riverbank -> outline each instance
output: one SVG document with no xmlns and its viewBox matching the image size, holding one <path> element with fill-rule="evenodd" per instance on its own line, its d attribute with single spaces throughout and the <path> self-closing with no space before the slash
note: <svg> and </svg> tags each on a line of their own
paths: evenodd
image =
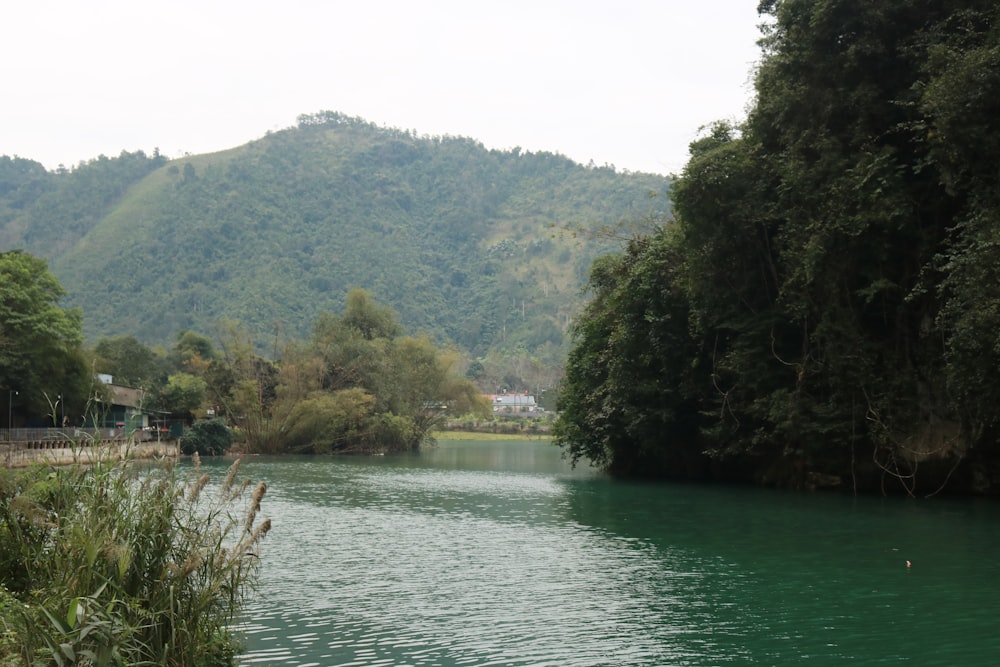
<svg viewBox="0 0 1000 667">
<path fill-rule="evenodd" d="M 434 439 L 439 442 L 448 441 L 532 441 L 548 442 L 552 440 L 550 434 L 514 433 L 498 433 L 467 431 L 458 430 L 454 431 L 437 431 L 432 434 Z"/>
<path fill-rule="evenodd" d="M 9 468 L 24 468 L 35 464 L 66 465 L 81 463 L 87 464 L 99 461 L 117 461 L 129 459 L 143 459 L 176 458 L 180 453 L 179 445 L 175 442 L 154 442 L 120 443 L 116 443 L 71 447 L 33 448 L 4 445 L 0 446 L 0 465 Z"/>
</svg>

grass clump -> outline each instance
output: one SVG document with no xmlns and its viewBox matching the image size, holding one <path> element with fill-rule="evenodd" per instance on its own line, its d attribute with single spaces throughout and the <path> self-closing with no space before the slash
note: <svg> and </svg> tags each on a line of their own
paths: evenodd
<svg viewBox="0 0 1000 667">
<path fill-rule="evenodd" d="M 256 581 L 259 543 L 270 528 L 270 519 L 259 520 L 260 502 L 267 488 L 262 481 L 246 499 L 251 482 L 236 483 L 238 461 L 215 492 L 205 491 L 210 478 L 201 472 L 196 459 L 195 476 L 184 479 L 170 462 L 153 466 L 126 461 L 57 468 L 39 467 L 24 471 L 0 470 L 0 667 L 39 665 L 159 665 L 192 667 L 233 665 L 239 647 L 230 627 Z"/>
</svg>

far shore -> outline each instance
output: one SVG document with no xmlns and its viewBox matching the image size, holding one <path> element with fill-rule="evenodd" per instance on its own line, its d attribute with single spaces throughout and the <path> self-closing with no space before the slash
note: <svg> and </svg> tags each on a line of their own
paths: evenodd
<svg viewBox="0 0 1000 667">
<path fill-rule="evenodd" d="M 548 442 L 551 441 L 551 436 L 547 434 L 531 434 L 521 433 L 515 434 L 493 433 L 488 433 L 469 431 L 452 431 L 437 431 L 432 433 L 433 438 L 439 442 L 452 441 L 530 441 Z"/>
</svg>

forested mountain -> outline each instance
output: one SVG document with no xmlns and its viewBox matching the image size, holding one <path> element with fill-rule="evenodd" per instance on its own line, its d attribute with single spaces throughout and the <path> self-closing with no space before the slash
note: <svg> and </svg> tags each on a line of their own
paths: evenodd
<svg viewBox="0 0 1000 667">
<path fill-rule="evenodd" d="M 677 223 L 631 243 L 626 254 L 596 264 L 590 281 L 595 297 L 576 326 L 557 436 L 575 457 L 587 457 L 620 472 L 754 480 L 767 483 L 934 494 L 945 488 L 1000 492 L 1000 236 L 1000 7 L 994 1 L 838 0 L 774 0 L 761 3 L 766 19 L 755 106 L 742 125 L 717 124 L 691 147 L 691 157 L 672 193 Z"/>
<path fill-rule="evenodd" d="M 592 259 L 613 247 L 613 242 L 572 231 L 664 216 L 668 205 L 666 177 L 577 164 L 556 154 L 489 150 L 468 138 L 418 136 L 416 132 L 382 128 L 332 111 L 299 117 L 298 125 L 225 152 L 168 160 L 160 154 L 126 153 L 51 172 L 29 159 L 0 157 L 0 249 L 20 248 L 45 258 L 69 293 L 65 304 L 82 308 L 87 338 L 128 334 L 148 343 L 164 342 L 185 328 L 210 333 L 221 319 L 238 319 L 268 348 L 277 339 L 305 338 L 318 313 L 341 310 L 349 289 L 360 286 L 397 311 L 406 330 L 460 346 L 473 358 L 502 359 L 515 378 L 536 371 L 535 383 L 562 365 L 564 331 L 581 301 L 581 290 Z"/>
</svg>

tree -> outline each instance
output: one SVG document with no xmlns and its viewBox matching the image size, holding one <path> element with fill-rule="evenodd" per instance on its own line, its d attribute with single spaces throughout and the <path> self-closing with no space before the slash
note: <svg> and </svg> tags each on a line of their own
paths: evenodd
<svg viewBox="0 0 1000 667">
<path fill-rule="evenodd" d="M 240 427 L 250 451 L 261 453 L 274 453 L 280 448 L 281 420 L 276 418 L 275 409 L 279 370 L 274 363 L 255 354 L 253 343 L 246 331 L 238 323 L 230 321 L 220 325 L 220 345 L 222 352 L 217 362 L 213 362 L 210 377 L 219 383 L 210 388 L 212 395 L 221 402 L 227 415 Z"/>
<path fill-rule="evenodd" d="M 360 289 L 353 289 L 347 295 L 346 306 L 342 318 L 343 324 L 358 331 L 365 339 L 370 341 L 379 338 L 393 338 L 401 332 L 395 315 L 390 308 L 377 303 L 367 291 Z"/>
<path fill-rule="evenodd" d="M 367 293 L 357 289 L 342 316 L 324 312 L 317 318 L 309 344 L 289 344 L 282 349 L 280 359 L 271 361 L 258 357 L 246 332 L 234 324 L 228 326 L 219 344 L 223 353 L 206 378 L 226 377 L 229 390 L 222 399 L 228 415 L 241 427 L 249 449 L 257 452 L 300 451 L 319 453 L 405 449 L 417 449 L 448 410 L 455 415 L 482 409 L 482 400 L 474 383 L 455 374 L 456 354 L 439 350 L 429 339 L 399 336 L 401 329 L 391 311 L 375 302 Z"/>
<path fill-rule="evenodd" d="M 698 424 L 698 448 L 738 467 L 742 477 L 799 486 L 832 472 L 846 483 L 932 493 L 953 478 L 979 485 L 1000 455 L 998 359 L 1000 205 L 995 167 L 1000 154 L 1000 8 L 977 0 L 940 1 L 776 0 L 760 4 L 775 19 L 765 27 L 755 106 L 740 126 L 717 122 L 691 146 L 691 157 L 673 191 L 677 225 L 669 244 L 656 235 L 631 245 L 623 256 L 596 263 L 591 277 L 594 299 L 576 325 L 556 435 L 573 457 L 584 455 L 615 470 L 678 447 L 672 436 Z M 687 311 L 690 337 L 674 324 Z M 656 340 L 672 341 L 666 354 L 653 344 Z"/>
<path fill-rule="evenodd" d="M 219 357 L 210 338 L 206 336 L 187 330 L 177 333 L 176 342 L 171 352 L 172 361 L 177 369 L 197 375 L 203 375 L 211 363 Z"/>
<path fill-rule="evenodd" d="M 95 362 L 95 371 L 112 375 L 115 384 L 138 387 L 151 388 L 165 381 L 168 371 L 168 360 L 140 342 L 132 336 L 118 336 L 109 338 L 101 338 L 94 348 Z"/>
<path fill-rule="evenodd" d="M 765 440 L 752 443 L 752 434 L 761 429 L 773 429 L 764 398 L 779 387 L 783 391 L 793 371 L 779 362 L 779 357 L 798 356 L 801 351 L 801 333 L 778 304 L 781 272 L 777 241 L 779 222 L 771 212 L 769 197 L 777 178 L 759 161 L 753 141 L 741 135 L 741 129 L 726 123 L 714 123 L 704 137 L 690 144 L 691 157 L 672 193 L 677 219 L 676 240 L 680 248 L 674 259 L 682 265 L 679 278 L 690 300 L 692 329 L 698 337 L 707 372 L 703 411 L 718 416 L 704 423 L 707 448 L 718 453 L 778 446 Z M 774 355 L 761 353 L 774 345 Z"/>
<path fill-rule="evenodd" d="M 219 419 L 197 421 L 186 430 L 181 440 L 181 449 L 184 454 L 189 455 L 196 453 L 207 456 L 215 456 L 222 455 L 231 446 L 233 437 L 231 432 L 223 420 Z"/>
<path fill-rule="evenodd" d="M 705 380 L 706 364 L 699 364 L 699 351 L 690 329 L 690 307 L 680 271 L 683 267 L 676 227 L 662 228 L 650 238 L 632 239 L 621 257 L 606 257 L 594 264 L 589 282 L 594 297 L 573 327 L 574 347 L 567 362 L 566 377 L 560 390 L 555 431 L 556 442 L 566 448 L 573 463 L 584 457 L 618 474 L 685 476 L 703 459 L 698 431 L 699 417 L 695 376 Z"/>
<path fill-rule="evenodd" d="M 1000 363 L 1000 344 L 995 333 L 1000 330 L 1000 191 L 997 187 L 996 163 L 1000 152 L 1000 8 L 993 3 L 971 3 L 960 11 L 953 12 L 936 30 L 928 32 L 928 58 L 924 66 L 924 84 L 918 90 L 923 122 L 914 125 L 914 131 L 927 143 L 930 161 L 960 208 L 937 266 L 943 275 L 936 294 L 943 304 L 937 320 L 945 337 L 944 368 L 946 383 L 966 432 L 977 442 L 1000 444 L 998 405 L 1000 401 L 1000 382 L 996 382 Z"/>
<path fill-rule="evenodd" d="M 334 390 L 361 386 L 366 378 L 373 376 L 382 362 L 377 346 L 372 344 L 357 327 L 350 325 L 341 317 L 332 313 L 325 312 L 320 314 L 314 324 L 310 344 L 315 354 L 319 356 L 322 366 L 322 388 L 328 390 Z"/>
<path fill-rule="evenodd" d="M 386 412 L 408 421 L 412 426 L 408 428 L 409 437 L 401 438 L 407 449 L 416 449 L 434 427 L 443 421 L 445 414 L 461 415 L 476 411 L 478 407 L 479 391 L 469 379 L 457 377 L 453 370 L 456 359 L 453 355 L 441 352 L 426 338 L 401 337 L 395 341 L 391 348 L 387 350 L 389 356 L 386 375 L 382 377 L 380 400 Z"/>
<path fill-rule="evenodd" d="M 165 385 L 159 389 L 157 399 L 162 410 L 176 415 L 189 415 L 204 404 L 207 387 L 205 380 L 199 377 L 186 373 L 174 373 L 169 376 Z"/>
<path fill-rule="evenodd" d="M 330 392 L 317 392 L 309 398 L 295 403 L 287 420 L 287 429 L 283 439 L 283 447 L 290 451 L 323 454 L 347 451 L 358 451 L 380 448 L 370 437 L 375 426 L 375 397 L 358 387 Z"/>
<path fill-rule="evenodd" d="M 76 309 L 64 309 L 58 304 L 65 291 L 47 268 L 46 262 L 20 250 L 0 252 L 0 387 L 18 391 L 19 401 L 32 412 L 43 414 L 47 406 L 44 395 L 63 397 L 63 411 L 67 403 L 72 404 L 74 414 L 87 396 L 89 384 L 87 361 L 80 348 L 82 341 L 82 313 Z"/>
<path fill-rule="evenodd" d="M 485 368 L 481 360 L 477 359 L 470 363 L 466 371 L 466 377 L 473 381 L 477 381 L 484 377 L 486 373 Z"/>
<path fill-rule="evenodd" d="M 364 290 L 353 290 L 342 317 L 327 313 L 320 316 L 314 326 L 312 347 L 322 369 L 322 389 L 335 392 L 360 388 L 375 401 L 372 413 L 379 416 L 378 426 L 365 433 L 368 448 L 383 447 L 407 449 L 417 449 L 433 427 L 443 419 L 446 410 L 458 414 L 479 409 L 479 392 L 469 379 L 454 377 L 455 356 L 441 351 L 428 339 L 399 336 L 401 328 L 391 310 L 378 304 Z"/>
</svg>

